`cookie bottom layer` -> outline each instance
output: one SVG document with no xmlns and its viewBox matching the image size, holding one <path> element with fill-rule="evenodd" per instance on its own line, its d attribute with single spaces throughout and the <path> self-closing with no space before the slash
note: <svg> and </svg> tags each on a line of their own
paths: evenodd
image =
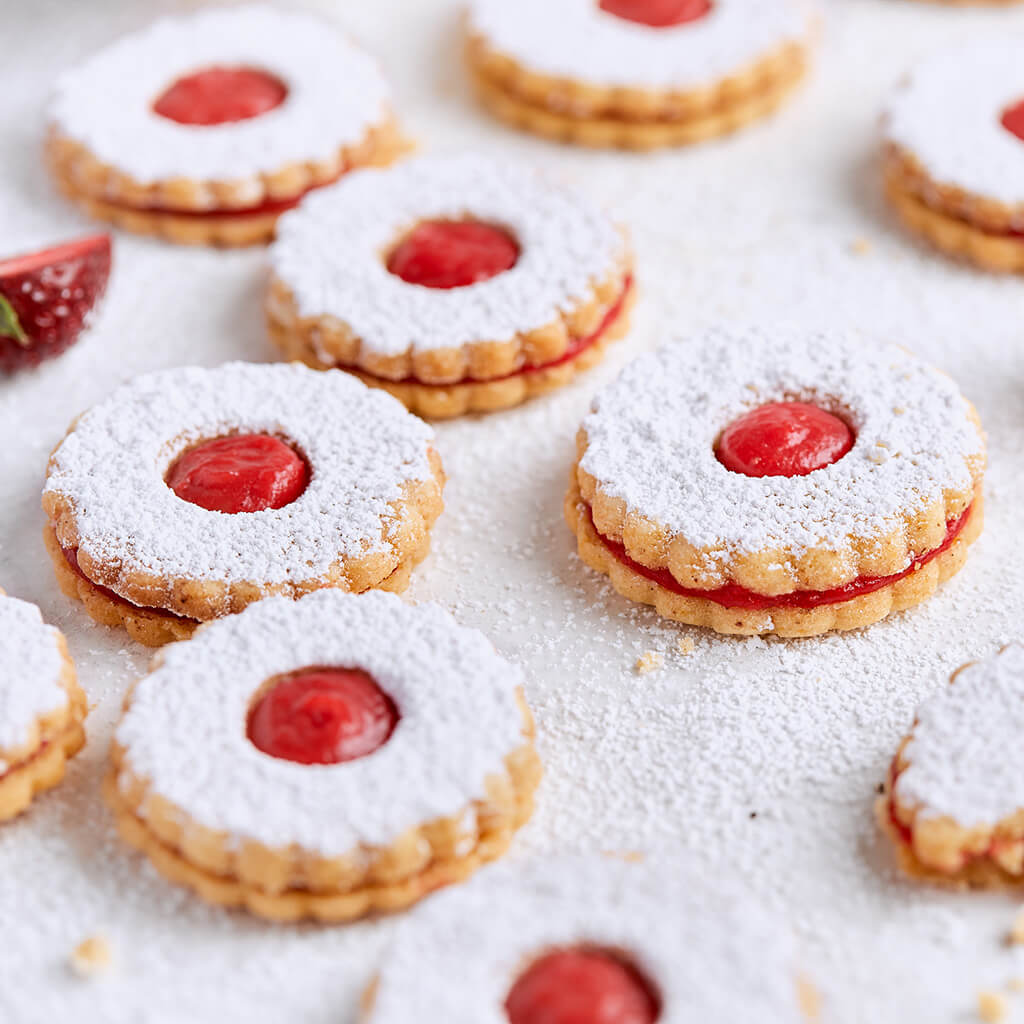
<svg viewBox="0 0 1024 1024">
<path fill-rule="evenodd" d="M 574 471 L 564 507 L 566 520 L 576 536 L 580 558 L 590 567 L 607 576 L 617 592 L 633 601 L 653 606 L 660 615 L 673 621 L 710 628 L 719 633 L 737 635 L 775 635 L 783 637 L 808 637 L 834 631 L 846 631 L 871 625 L 892 613 L 910 608 L 931 597 L 939 586 L 958 572 L 966 562 L 968 547 L 981 533 L 983 526 L 983 499 L 979 493 L 975 499 L 973 510 L 961 534 L 949 549 L 922 566 L 919 570 L 883 588 L 850 600 L 809 609 L 782 607 L 753 610 L 729 608 L 708 599 L 678 594 L 641 575 L 615 557 L 594 528 L 587 506 L 580 492 Z"/>
<path fill-rule="evenodd" d="M 52 525 L 48 523 L 44 530 L 44 542 L 52 563 L 59 587 L 65 595 L 81 602 L 87 614 L 97 623 L 110 627 L 123 627 L 134 640 L 147 647 L 156 647 L 190 638 L 202 622 L 157 609 L 149 609 L 111 596 L 100 587 L 74 571 L 68 563 Z M 413 569 L 428 555 L 430 547 L 430 536 L 427 532 L 418 550 L 374 588 L 399 593 L 408 587 Z"/>
<path fill-rule="evenodd" d="M 752 122 L 772 113 L 801 80 L 806 70 L 806 60 L 794 60 L 791 68 L 774 83 L 755 93 L 737 97 L 717 110 L 678 120 L 629 120 L 611 117 L 579 117 L 528 101 L 509 91 L 494 80 L 476 71 L 471 71 L 474 87 L 481 102 L 495 117 L 513 126 L 548 139 L 591 147 L 642 150 L 693 144 L 732 133 Z"/>
<path fill-rule="evenodd" d="M 65 776 L 67 761 L 85 745 L 83 721 L 87 712 L 86 696 L 75 681 L 69 684 L 67 721 L 57 734 L 44 740 L 34 753 L 0 777 L 0 823 L 18 815 L 30 805 L 36 795 L 57 786 Z"/>
<path fill-rule="evenodd" d="M 617 314 L 605 327 L 599 338 L 571 358 L 552 365 L 518 373 L 490 381 L 472 381 L 447 385 L 436 385 L 405 381 L 390 381 L 351 367 L 337 367 L 323 362 L 296 333 L 290 331 L 272 318 L 267 321 L 272 339 L 287 359 L 300 361 L 316 369 L 339 368 L 357 377 L 369 386 L 385 390 L 401 401 L 412 413 L 430 419 L 447 419 L 471 413 L 491 412 L 513 407 L 567 385 L 577 374 L 599 364 L 608 346 L 624 337 L 629 330 L 631 314 L 635 301 L 636 287 L 631 286 Z"/>
<path fill-rule="evenodd" d="M 1008 273 L 1024 273 L 1024 236 L 1013 236 L 991 233 L 967 221 L 929 206 L 917 193 L 909 189 L 899 174 L 887 174 L 885 186 L 886 198 L 907 228 L 926 239 L 935 248 L 949 255 L 966 260 L 986 270 Z"/>
</svg>

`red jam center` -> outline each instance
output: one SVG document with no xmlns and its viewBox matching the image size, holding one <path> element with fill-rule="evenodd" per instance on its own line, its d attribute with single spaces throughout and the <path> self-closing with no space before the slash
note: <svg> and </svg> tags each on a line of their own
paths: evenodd
<svg viewBox="0 0 1024 1024">
<path fill-rule="evenodd" d="M 284 83 L 274 76 L 258 69 L 213 67 L 180 78 L 158 97 L 153 105 L 154 113 L 181 124 L 209 126 L 255 118 L 279 106 L 286 98 L 288 90 Z"/>
<path fill-rule="evenodd" d="M 530 966 L 517 980 L 506 999 L 505 1008 L 510 1024 L 653 1024 L 659 1017 L 658 1001 L 648 985 L 636 970 L 615 956 L 598 951 L 582 950 L 565 950 L 546 955 Z"/>
<path fill-rule="evenodd" d="M 791 477 L 802 476 L 835 463 L 851 450 L 855 439 L 853 431 L 842 419 L 815 406 L 800 402 L 781 402 L 768 404 L 755 409 L 736 420 L 723 431 L 716 446 L 716 457 L 730 471 L 751 477 Z"/>
<path fill-rule="evenodd" d="M 270 756 L 303 764 L 333 764 L 365 757 L 380 748 L 390 737 L 399 718 L 395 705 L 366 672 L 357 669 L 311 668 L 284 677 L 274 684 L 253 707 L 248 720 L 247 736 L 258 749 Z"/>
<path fill-rule="evenodd" d="M 1003 114 L 1001 119 L 1001 123 L 1003 127 L 1014 135 L 1020 140 L 1024 141 L 1024 100 L 1021 101 L 1006 109 Z"/>
<path fill-rule="evenodd" d="M 296 500 L 308 485 L 310 474 L 309 465 L 293 448 L 275 437 L 259 434 L 229 436 L 204 442 L 185 452 L 174 462 L 167 474 L 166 482 L 179 498 L 208 510 L 231 514 L 281 508 Z"/>
<path fill-rule="evenodd" d="M 599 6 L 604 11 L 620 18 L 656 28 L 672 27 L 702 18 L 710 12 L 712 5 L 710 0 L 600 0 Z"/>
<path fill-rule="evenodd" d="M 459 288 L 488 280 L 513 267 L 517 262 L 520 250 L 516 240 L 506 231 L 496 226 L 474 221 L 424 221 L 412 230 L 393 251 L 387 261 L 387 270 L 408 283 L 439 289 Z"/>
</svg>

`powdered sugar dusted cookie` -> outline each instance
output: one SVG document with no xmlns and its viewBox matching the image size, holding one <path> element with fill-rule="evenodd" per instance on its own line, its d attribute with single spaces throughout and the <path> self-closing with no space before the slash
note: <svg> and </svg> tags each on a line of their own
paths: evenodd
<svg viewBox="0 0 1024 1024">
<path fill-rule="evenodd" d="M 564 508 L 585 562 L 607 575 L 623 595 L 654 606 L 666 617 L 730 633 L 802 636 L 863 626 L 922 601 L 963 565 L 968 547 L 981 532 L 984 440 L 975 412 L 950 379 L 894 345 L 874 346 L 860 337 L 795 329 L 712 330 L 639 358 L 596 398 L 578 436 L 578 458 Z"/>
<path fill-rule="evenodd" d="M 428 551 L 430 530 L 442 508 L 443 473 L 430 428 L 391 398 L 340 372 L 317 373 L 303 366 L 232 363 L 215 369 L 183 368 L 141 376 L 80 417 L 51 458 L 42 504 L 49 520 L 45 536 L 62 590 L 82 601 L 97 622 L 123 625 L 141 642 L 152 645 L 190 636 L 198 622 L 236 612 L 271 593 L 295 596 L 327 586 L 356 592 L 377 587 L 404 590 L 411 570 Z"/>
<path fill-rule="evenodd" d="M 128 229 L 185 243 L 248 244 L 271 238 L 277 217 L 312 189 L 333 181 L 353 167 L 390 162 L 406 148 L 391 116 L 389 89 L 375 64 L 332 24 L 310 14 L 257 4 L 205 11 L 162 20 L 107 47 L 59 78 L 50 106 L 49 160 L 61 188 L 93 215 Z"/>
<path fill-rule="evenodd" d="M 0 822 L 12 818 L 27 807 L 36 793 L 56 786 L 64 776 L 66 760 L 78 752 L 86 740 L 82 726 L 87 710 L 85 695 L 76 682 L 75 670 L 61 632 L 45 624 L 37 607 L 0 593 Z"/>
<path fill-rule="evenodd" d="M 554 1024 L 583 1021 L 611 1024 L 694 1024 L 746 1020 L 755 1006 L 758 1024 L 798 1024 L 809 1019 L 810 989 L 799 980 L 795 946 L 785 926 L 760 909 L 743 888 L 720 877 L 710 880 L 676 860 L 628 863 L 601 857 L 564 856 L 526 867 L 509 865 L 483 872 L 466 887 L 436 897 L 405 925 L 385 955 L 376 983 L 368 994 L 363 1024 L 415 1024 L 425 1006 L 448 1024 Z"/>
<path fill-rule="evenodd" d="M 900 85 L 889 104 L 885 119 L 885 172 L 888 197 L 905 222 L 939 248 L 993 270 L 1024 272 L 1024 67 L 1020 60 L 1024 36 L 1010 35 L 974 41 L 935 55 L 913 70 Z"/>
<path fill-rule="evenodd" d="M 467 60 L 482 101 L 496 116 L 537 134 L 579 144 L 644 148 L 689 143 L 730 132 L 774 109 L 804 74 L 813 30 L 813 13 L 809 0 L 524 0 L 512 6 L 499 0 L 470 0 L 466 18 Z"/>
<path fill-rule="evenodd" d="M 164 874 L 214 903 L 243 907 L 272 919 L 348 920 L 371 911 L 402 909 L 434 889 L 467 878 L 479 865 L 500 855 L 530 814 L 541 767 L 532 746 L 533 724 L 521 693 L 523 673 L 502 658 L 479 632 L 461 627 L 439 606 L 409 606 L 393 595 L 374 593 L 358 596 L 323 590 L 294 602 L 275 597 L 200 630 L 192 641 L 162 650 L 133 694 L 115 736 L 107 794 L 126 840 L 145 851 Z"/>
<path fill-rule="evenodd" d="M 555 186 L 524 167 L 472 155 L 416 159 L 387 170 L 361 172 L 316 195 L 282 220 L 271 258 L 274 273 L 266 305 L 271 333 L 286 355 L 319 367 L 338 366 L 399 397 L 411 410 L 436 417 L 507 407 L 563 384 L 579 370 L 598 361 L 606 344 L 625 333 L 632 296 L 632 259 L 624 235 L 606 213 L 564 186 Z"/>
<path fill-rule="evenodd" d="M 951 683 L 920 706 L 911 732 L 903 741 L 890 769 L 885 793 L 878 803 L 879 820 L 897 847 L 902 868 L 911 876 L 937 882 L 977 886 L 1020 885 L 1024 879 L 1024 764 L 1019 737 L 1024 726 L 1024 647 L 1015 644 L 984 660 L 963 666 L 953 675 Z"/>
</svg>

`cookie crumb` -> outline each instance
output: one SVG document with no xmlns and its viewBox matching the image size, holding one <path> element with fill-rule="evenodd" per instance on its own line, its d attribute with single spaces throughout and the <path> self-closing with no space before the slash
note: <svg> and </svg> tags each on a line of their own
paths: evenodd
<svg viewBox="0 0 1024 1024">
<path fill-rule="evenodd" d="M 998 993 L 990 991 L 983 991 L 978 994 L 977 1004 L 979 1018 L 987 1024 L 999 1024 L 1006 1019 L 1008 1010 L 1007 1003 L 1005 997 Z"/>
<path fill-rule="evenodd" d="M 1021 911 L 1016 918 L 1007 936 L 1007 941 L 1009 945 L 1020 945 L 1024 944 L 1024 911 Z"/>
<path fill-rule="evenodd" d="M 678 639 L 677 644 L 679 652 L 684 655 L 687 656 L 693 653 L 696 649 L 696 644 L 692 637 L 688 636 L 683 636 Z"/>
<path fill-rule="evenodd" d="M 1015 977 L 1008 981 L 1007 986 L 1008 991 L 1013 992 L 1019 992 L 1024 991 L 1024 978 Z"/>
<path fill-rule="evenodd" d="M 101 935 L 94 935 L 81 942 L 72 952 L 69 960 L 71 969 L 80 977 L 87 978 L 97 976 L 103 972 L 110 966 L 112 959 L 111 948 L 106 938 Z"/>
<path fill-rule="evenodd" d="M 863 237 L 859 237 L 850 242 L 850 251 L 857 255 L 866 255 L 872 248 L 870 241 Z"/>
<path fill-rule="evenodd" d="M 664 658 L 662 654 L 654 651 L 648 651 L 639 657 L 635 664 L 635 671 L 639 674 L 643 675 L 660 669 L 664 664 Z"/>
</svg>

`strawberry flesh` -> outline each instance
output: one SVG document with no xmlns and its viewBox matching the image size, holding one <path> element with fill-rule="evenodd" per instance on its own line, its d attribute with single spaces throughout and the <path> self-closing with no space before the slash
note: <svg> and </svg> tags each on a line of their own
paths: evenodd
<svg viewBox="0 0 1024 1024">
<path fill-rule="evenodd" d="M 105 291 L 111 268 L 111 237 L 103 234 L 75 240 L 47 250 L 0 261 L 0 373 L 11 373 L 60 354 L 78 338 L 90 313 Z"/>
</svg>

